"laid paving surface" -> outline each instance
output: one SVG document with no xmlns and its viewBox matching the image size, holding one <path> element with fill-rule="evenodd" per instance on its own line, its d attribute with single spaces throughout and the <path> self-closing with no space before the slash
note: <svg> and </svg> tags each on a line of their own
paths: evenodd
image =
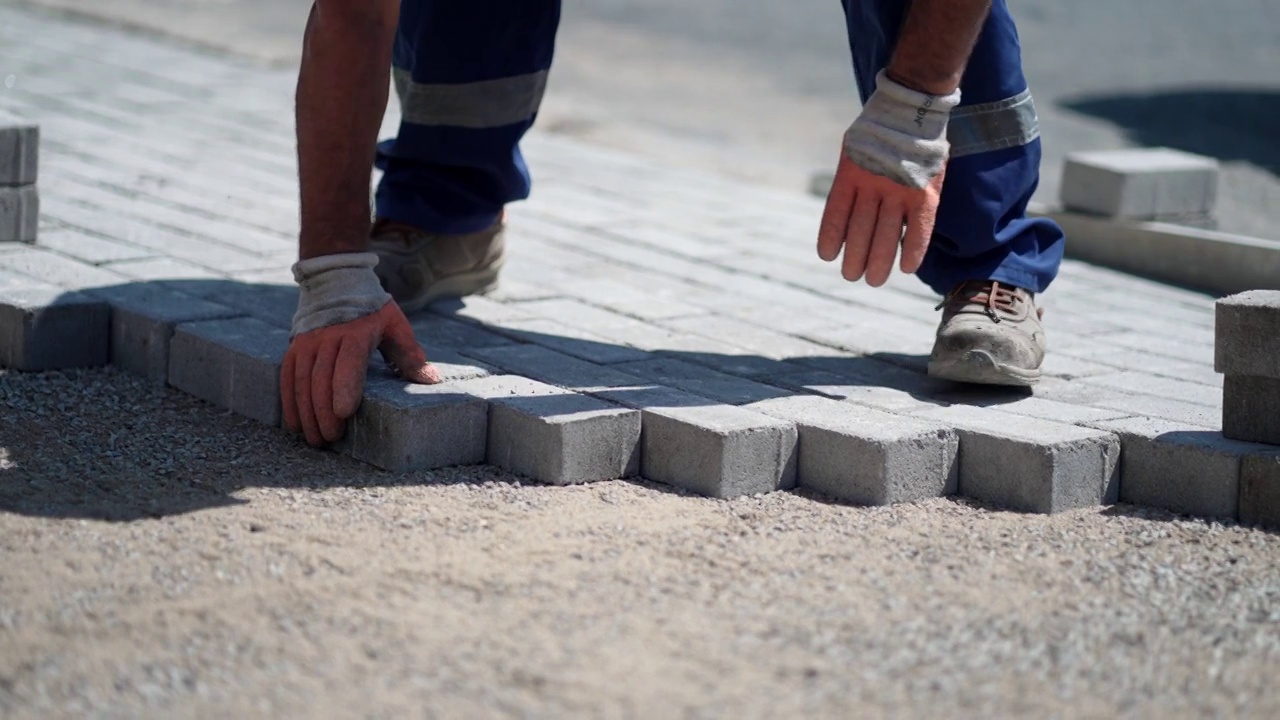
<svg viewBox="0 0 1280 720">
<path fill-rule="evenodd" d="M 496 295 L 440 305 L 411 320 L 448 382 L 409 389 L 372 361 L 367 400 L 337 452 L 315 452 L 278 429 L 278 368 L 296 295 L 287 271 L 296 251 L 296 183 L 289 112 L 293 76 L 110 31 L 0 7 L 0 63 L 38 81 L 1 92 L 3 111 L 41 124 L 39 244 L 0 246 L 0 350 L 10 368 L 0 378 L 0 715 L 304 716 L 321 706 L 343 715 L 651 716 L 916 715 L 942 705 L 963 716 L 1020 713 L 1274 716 L 1280 705 L 1272 680 L 1280 666 L 1280 541 L 1274 533 L 1235 525 L 1233 517 L 1275 517 L 1276 448 L 1221 438 L 1221 378 L 1213 371 L 1214 299 L 1071 262 L 1045 301 L 1053 356 L 1033 397 L 933 384 L 921 372 L 937 317 L 932 296 L 910 276 L 879 290 L 846 283 L 812 255 L 820 204 L 535 134 L 525 146 L 538 180 L 536 199 L 513 208 L 507 281 Z"/>
<path fill-rule="evenodd" d="M 372 361 L 369 393 L 342 451 L 393 472 L 484 461 L 542 482 L 569 484 L 636 474 L 721 498 L 808 486 L 853 502 L 894 502 L 955 493 L 1026 511 L 1053 512 L 1140 497 L 1123 491 L 1123 449 L 1167 444 L 1182 432 L 1204 453 L 1230 455 L 1210 474 L 1177 475 L 1139 494 L 1146 505 L 1236 519 L 1241 458 L 1273 447 L 1221 442 L 1222 377 L 1213 368 L 1214 299 L 1072 262 L 1045 296 L 1051 353 L 1035 395 L 960 387 L 931 380 L 923 373 L 937 317 L 936 299 L 912 276 L 896 276 L 885 289 L 847 283 L 813 254 L 820 203 L 535 134 L 525 146 L 537 179 L 534 199 L 513 208 L 504 286 L 493 295 L 440 303 L 413 319 L 416 331 L 450 382 L 436 389 L 405 388 Z M 297 294 L 288 269 L 296 254 L 296 179 L 290 112 L 294 75 L 7 10 L 5 60 L 28 80 L 5 94 L 8 113 L 41 126 L 39 243 L 0 246 L 0 301 L 9 331 L 0 346 L 9 367 L 30 371 L 112 363 L 266 424 L 280 425 L 278 374 Z M 1132 418 L 1157 418 L 1165 432 L 1145 436 L 1095 425 Z M 778 400 L 809 396 L 803 411 L 777 416 Z M 932 435 L 926 443 L 883 432 L 886 424 Z M 849 401 L 884 413 L 852 417 Z M 1218 488 L 1209 494 L 1186 491 L 1200 485 Z"/>
</svg>

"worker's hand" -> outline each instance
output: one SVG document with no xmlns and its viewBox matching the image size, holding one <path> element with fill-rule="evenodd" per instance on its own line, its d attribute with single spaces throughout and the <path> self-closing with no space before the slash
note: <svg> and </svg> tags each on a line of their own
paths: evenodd
<svg viewBox="0 0 1280 720">
<path fill-rule="evenodd" d="M 901 271 L 915 273 L 923 261 L 932 234 L 950 147 L 945 135 L 950 111 L 959 101 L 959 90 L 945 97 L 923 94 L 894 82 L 882 71 L 877 78 L 877 88 L 844 138 L 844 145 L 820 225 L 817 250 L 823 261 L 833 262 L 844 248 L 842 275 L 851 282 L 865 277 L 872 287 L 886 283 L 902 244 Z"/>
<path fill-rule="evenodd" d="M 300 262 L 293 269 L 301 289 L 298 310 L 293 323 L 293 337 L 282 364 L 281 379 L 282 411 L 286 427 L 295 432 L 302 432 L 310 445 L 318 447 L 342 438 L 347 420 L 354 415 L 361 402 L 369 357 L 377 347 L 389 365 L 408 381 L 426 384 L 440 383 L 438 371 L 429 364 L 403 312 L 379 284 L 373 269 L 378 259 L 369 252 L 318 257 Z"/>
</svg>

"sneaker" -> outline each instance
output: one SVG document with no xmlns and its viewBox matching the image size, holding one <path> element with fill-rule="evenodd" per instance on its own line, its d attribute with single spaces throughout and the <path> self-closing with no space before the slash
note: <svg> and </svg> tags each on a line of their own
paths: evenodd
<svg viewBox="0 0 1280 720">
<path fill-rule="evenodd" d="M 1040 368 L 1047 348 L 1045 334 L 1041 324 L 1043 310 L 1036 307 L 1034 296 L 1026 290 L 991 280 L 961 282 L 936 308 L 945 310 L 928 366 L 929 376 L 965 383 L 1027 387 L 1034 385 L 1040 379 Z"/>
<path fill-rule="evenodd" d="M 444 234 L 423 232 L 413 227 L 385 220 L 376 221 L 372 229 L 370 249 L 380 257 L 375 270 L 384 288 L 407 314 L 424 307 L 436 299 L 486 293 L 496 288 L 504 256 L 504 220 L 500 218 L 493 226 L 478 232 L 466 234 Z"/>
</svg>

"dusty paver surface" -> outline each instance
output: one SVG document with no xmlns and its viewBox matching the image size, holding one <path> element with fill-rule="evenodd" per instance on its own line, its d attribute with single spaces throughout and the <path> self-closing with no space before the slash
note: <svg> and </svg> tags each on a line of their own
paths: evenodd
<svg viewBox="0 0 1280 720">
<path fill-rule="evenodd" d="M 7 717 L 586 717 L 873 717 L 877 716 L 1274 717 L 1280 710 L 1280 536 L 1122 507 L 1047 517 L 993 511 L 953 500 L 877 509 L 848 507 L 792 492 L 717 502 L 623 480 L 573 488 L 530 486 L 484 468 L 390 476 L 336 455 L 307 451 L 290 438 L 112 370 L 0 376 L 0 558 L 0 715 Z"/>
<path fill-rule="evenodd" d="M 486 467 L 391 476 L 113 370 L 0 375 L 0 714 L 6 717 L 109 716 L 508 716 L 704 717 L 989 714 L 1275 716 L 1280 706 L 1273 679 L 1280 668 L 1280 541 L 1270 533 L 1119 506 L 1044 518 L 997 511 L 950 499 L 890 508 L 854 508 L 795 492 L 721 502 L 625 480 L 574 488 L 529 487 Z M 287 111 L 290 77 L 113 33 L 0 8 L 0 55 L 34 81 L 0 98 L 46 130 L 41 185 L 46 203 L 41 249 L 73 265 L 80 281 L 209 282 L 221 277 L 285 287 L 296 217 Z M 929 343 L 933 299 L 908 277 L 879 292 L 848 285 L 810 256 L 817 203 L 671 172 L 574 144 L 534 137 L 528 147 L 542 185 L 535 200 L 517 210 L 508 287 L 493 303 L 530 303 L 547 290 L 709 339 L 730 337 L 741 355 L 800 360 L 876 345 L 899 367 L 915 367 Z M 1211 371 L 1212 299 L 1073 263 L 1047 299 L 1055 348 L 1048 391 L 1066 400 L 1213 429 L 1220 406 L 1220 378 Z M 813 346 L 742 331 L 751 322 L 817 338 Z"/>
</svg>

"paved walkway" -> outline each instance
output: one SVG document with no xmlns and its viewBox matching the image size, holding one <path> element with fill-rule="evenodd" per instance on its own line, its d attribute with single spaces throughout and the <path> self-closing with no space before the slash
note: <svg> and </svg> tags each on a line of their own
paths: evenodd
<svg viewBox="0 0 1280 720">
<path fill-rule="evenodd" d="M 912 277 L 897 276 L 883 290 L 845 282 L 812 251 L 821 203 L 801 195 L 766 191 L 535 133 L 524 145 L 535 175 L 535 198 L 513 208 L 504 288 L 492 296 L 445 304 L 414 320 L 426 348 L 460 382 L 486 375 L 525 376 L 645 413 L 645 427 L 669 405 L 727 410 L 710 420 L 675 413 L 682 428 L 710 432 L 728 463 L 734 423 L 782 416 L 757 403 L 813 395 L 941 425 L 946 433 L 999 439 L 988 459 L 1004 473 L 1043 474 L 1052 498 L 1027 500 L 1011 489 L 965 493 L 1030 509 L 1058 509 L 1062 464 L 1037 468 L 1009 458 L 1010 446 L 1055 451 L 1086 440 L 1104 448 L 1104 462 L 1090 471 L 1094 504 L 1117 498 L 1115 457 L 1107 448 L 1123 442 L 1131 484 L 1120 481 L 1120 498 L 1195 513 L 1235 517 L 1239 458 L 1266 448 L 1221 442 L 1221 378 L 1213 371 L 1213 298 L 1069 261 L 1043 301 L 1051 350 L 1045 381 L 1031 396 L 939 385 L 922 374 L 937 318 L 934 297 Z M 287 271 L 295 252 L 296 188 L 291 109 L 293 76 L 113 32 L 0 8 L 0 66 L 23 76 L 22 84 L 0 91 L 3 110 L 41 124 L 41 226 L 38 247 L 0 247 L 0 280 L 12 287 L 51 283 L 64 291 L 85 290 L 116 308 L 114 360 L 268 423 L 277 424 L 271 358 L 278 358 L 296 297 Z M 1160 444 L 1171 439 L 1193 460 L 1224 452 L 1234 459 L 1210 478 L 1198 471 L 1167 486 L 1139 475 L 1169 472 Z M 148 334 L 136 355 L 122 358 L 121 332 L 151 332 L 152 325 L 122 327 L 126 309 L 177 330 L 172 354 L 156 356 Z M 721 465 L 711 486 L 673 470 L 672 480 L 718 496 L 770 488 L 754 483 L 731 489 L 733 471 Z M 623 458 L 623 471 L 659 467 L 656 452 L 689 463 L 688 448 L 646 446 L 639 463 Z M 617 390 L 636 385 L 669 387 L 682 393 L 677 403 Z M 174 316 L 136 306 L 160 291 L 183 309 Z M 775 487 L 795 481 L 784 436 Z M 490 401 L 496 392 L 544 392 L 545 386 L 495 390 L 492 384 L 466 392 Z M 370 462 L 395 467 L 385 455 L 410 451 L 377 448 L 364 453 Z M 560 413 L 525 407 L 519 411 L 555 426 Z M 893 424 L 874 412 L 858 421 L 866 425 Z M 955 490 L 954 466 L 950 477 L 932 492 Z M 266 364 L 248 369 L 238 353 Z M 964 460 L 959 460 L 960 490 L 966 489 Z"/>
</svg>

